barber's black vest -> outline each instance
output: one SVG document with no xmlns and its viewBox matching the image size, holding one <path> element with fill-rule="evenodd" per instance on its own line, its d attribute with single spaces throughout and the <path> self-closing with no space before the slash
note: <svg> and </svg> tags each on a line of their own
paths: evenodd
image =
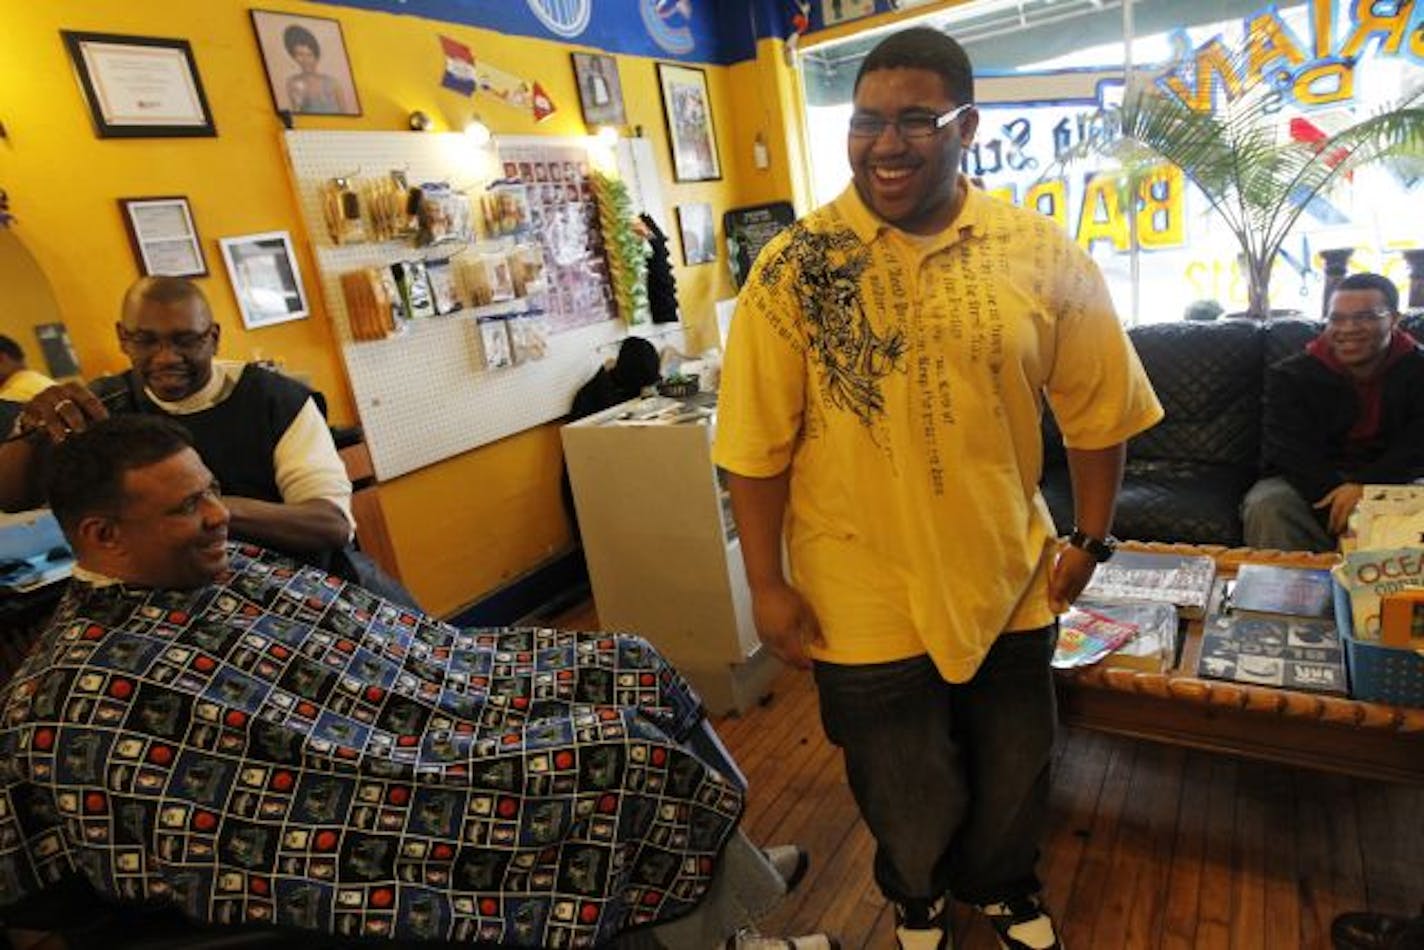
<svg viewBox="0 0 1424 950">
<path fill-rule="evenodd" d="M 313 392 L 288 377 L 254 365 L 247 365 L 230 395 L 219 404 L 196 413 L 170 414 L 149 399 L 133 370 L 95 380 L 89 387 L 104 400 L 111 412 L 136 412 L 165 416 L 189 430 L 197 452 L 219 481 L 225 494 L 279 503 L 283 500 L 276 481 L 274 453 L 278 443 Z M 306 554 L 298 558 L 325 568 L 329 562 L 326 556 Z"/>
</svg>

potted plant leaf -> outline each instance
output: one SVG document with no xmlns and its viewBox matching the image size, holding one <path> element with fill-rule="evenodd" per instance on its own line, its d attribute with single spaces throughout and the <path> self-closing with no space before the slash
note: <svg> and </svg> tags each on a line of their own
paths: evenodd
<svg viewBox="0 0 1424 950">
<path fill-rule="evenodd" d="M 1241 53 L 1229 67 L 1233 80 L 1199 98 L 1212 106 L 1200 109 L 1154 82 L 1130 82 L 1122 106 L 1104 110 L 1107 134 L 1085 141 L 1063 156 L 1062 163 L 1078 162 L 1091 156 L 1115 159 L 1122 195 L 1139 196 L 1165 162 L 1175 165 L 1197 187 L 1238 242 L 1248 288 L 1248 315 L 1261 319 L 1270 314 L 1268 290 L 1272 268 L 1287 237 L 1309 205 L 1360 168 L 1377 162 L 1393 162 L 1406 181 L 1417 181 L 1424 168 L 1424 86 L 1331 132 L 1311 123 L 1309 136 L 1292 127 L 1292 110 L 1286 108 L 1280 71 L 1254 69 Z"/>
</svg>

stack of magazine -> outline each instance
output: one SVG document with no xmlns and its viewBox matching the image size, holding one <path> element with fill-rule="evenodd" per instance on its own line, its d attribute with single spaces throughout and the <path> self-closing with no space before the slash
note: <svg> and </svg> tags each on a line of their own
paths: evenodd
<svg viewBox="0 0 1424 950">
<path fill-rule="evenodd" d="M 1330 571 L 1247 563 L 1240 568 L 1221 605 L 1204 623 L 1198 676 L 1244 683 L 1344 695 L 1348 691 L 1342 646 L 1334 620 Z"/>
<path fill-rule="evenodd" d="M 1418 649 L 1412 642 L 1420 637 L 1415 619 L 1416 609 L 1409 603 L 1424 598 L 1424 485 L 1366 485 L 1350 521 L 1355 534 L 1346 537 L 1341 545 L 1346 554 L 1345 561 L 1334 569 L 1335 578 L 1348 594 L 1351 608 L 1351 637 L 1360 642 Z M 1398 623 L 1385 624 L 1386 617 L 1397 617 Z"/>
<path fill-rule="evenodd" d="M 1074 607 L 1060 618 L 1060 639 L 1053 663 L 1058 668 L 1072 668 L 1094 663 L 1157 672 L 1173 667 L 1179 660 L 1181 645 L 1181 617 L 1202 617 L 1210 598 L 1215 577 L 1215 561 L 1209 556 L 1120 551 L 1109 561 L 1098 566 L 1091 581 Z"/>
</svg>

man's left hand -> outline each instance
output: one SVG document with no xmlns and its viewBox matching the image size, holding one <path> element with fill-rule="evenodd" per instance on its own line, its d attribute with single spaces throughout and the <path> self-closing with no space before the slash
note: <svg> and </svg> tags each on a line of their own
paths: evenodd
<svg viewBox="0 0 1424 950">
<path fill-rule="evenodd" d="M 1074 603 L 1090 580 L 1097 564 L 1093 556 L 1080 548 L 1061 543 L 1051 566 L 1048 584 L 1048 592 L 1051 609 L 1056 613 L 1064 613 Z"/>
<path fill-rule="evenodd" d="M 1316 509 L 1328 508 L 1327 526 L 1330 533 L 1337 536 L 1346 531 L 1349 516 L 1354 510 L 1363 493 L 1363 484 L 1346 482 L 1338 486 L 1313 505 Z"/>
</svg>

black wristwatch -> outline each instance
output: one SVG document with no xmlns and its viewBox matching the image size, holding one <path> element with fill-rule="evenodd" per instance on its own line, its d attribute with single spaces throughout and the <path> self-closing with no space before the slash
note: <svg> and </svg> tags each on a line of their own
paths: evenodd
<svg viewBox="0 0 1424 950">
<path fill-rule="evenodd" d="M 1089 535 L 1075 527 L 1069 536 L 1068 543 L 1072 546 L 1083 550 L 1100 563 L 1105 562 L 1113 556 L 1117 546 L 1117 540 L 1110 535 L 1101 539 Z"/>
</svg>

